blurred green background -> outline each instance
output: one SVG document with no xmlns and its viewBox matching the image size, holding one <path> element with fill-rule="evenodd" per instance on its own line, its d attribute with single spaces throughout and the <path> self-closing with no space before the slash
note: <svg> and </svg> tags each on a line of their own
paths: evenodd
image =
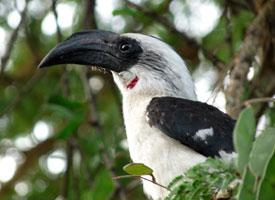
<svg viewBox="0 0 275 200">
<path fill-rule="evenodd" d="M 195 81 L 198 99 L 216 106 L 236 118 L 243 107 L 243 102 L 248 99 L 266 97 L 272 97 L 275 93 L 275 31 L 274 13 L 264 17 L 267 9 L 275 9 L 274 1 L 254 0 L 255 1 L 239 0 L 124 0 L 0 0 L 0 53 L 1 59 L 0 94 L 0 199 L 54 199 L 58 200 L 65 199 L 145 199 L 139 179 L 112 180 L 113 177 L 125 174 L 121 168 L 130 161 L 121 110 L 121 98 L 110 74 L 93 71 L 87 67 L 76 68 L 72 65 L 61 67 L 38 70 L 36 66 L 50 49 L 73 33 L 84 29 L 97 28 L 121 33 L 126 32 L 138 32 L 155 36 L 160 38 L 174 47 L 187 63 Z M 266 102 L 254 105 L 259 131 L 275 124 L 274 104 Z"/>
</svg>

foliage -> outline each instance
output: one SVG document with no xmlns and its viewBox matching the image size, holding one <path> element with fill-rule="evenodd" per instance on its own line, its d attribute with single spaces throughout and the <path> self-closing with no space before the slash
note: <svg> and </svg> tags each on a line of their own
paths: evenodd
<svg viewBox="0 0 275 200">
<path fill-rule="evenodd" d="M 246 109 L 240 114 L 239 119 L 234 130 L 234 142 L 235 148 L 238 153 L 237 165 L 240 172 L 244 172 L 243 171 L 249 159 L 249 154 L 252 148 L 255 132 L 256 131 L 254 115 L 252 109 L 247 108 L 249 109 Z"/>
<path fill-rule="evenodd" d="M 208 83 L 210 89 L 223 95 L 228 96 L 224 91 L 230 84 L 223 85 L 232 75 L 231 71 L 236 68 L 234 62 L 251 50 L 257 49 L 257 55 L 252 54 L 253 61 L 248 65 L 253 76 L 247 79 L 248 71 L 243 70 L 246 74 L 234 73 L 240 78 L 246 79 L 236 86 L 244 89 L 239 96 L 227 98 L 227 105 L 231 105 L 241 99 L 241 104 L 248 99 L 275 95 L 274 50 L 274 36 L 269 36 L 269 28 L 274 31 L 272 12 L 268 17 L 268 27 L 264 23 L 256 24 L 265 34 L 250 30 L 258 16 L 262 16 L 263 3 L 274 1 L 196 0 L 197 4 L 206 3 L 214 4 L 219 10 L 216 22 L 207 32 L 200 34 L 192 28 L 195 24 L 189 17 L 199 14 L 196 9 L 190 9 L 190 4 L 196 1 L 164 0 L 152 1 L 148 0 L 136 1 L 114 0 L 113 16 L 106 20 L 96 5 L 106 1 L 99 0 L 0 0 L 0 6 L 0 160 L 7 157 L 16 162 L 16 174 L 8 181 L 0 181 L 0 199 L 39 199 L 43 200 L 64 198 L 69 199 L 145 199 L 140 182 L 135 179 L 112 180 L 112 178 L 124 173 L 123 166 L 130 161 L 128 150 L 125 144 L 125 134 L 121 111 L 121 97 L 114 85 L 110 75 L 92 71 L 88 68 L 79 68 L 71 65 L 43 70 L 37 70 L 37 65 L 49 50 L 66 37 L 81 29 L 96 28 L 119 32 L 139 32 L 160 37 L 174 48 L 186 62 L 190 70 L 195 73 L 202 71 L 198 76 L 207 78 L 205 72 L 209 70 L 215 73 L 215 78 Z M 256 127 L 260 117 L 266 118 L 266 126 L 275 127 L 275 113 L 274 104 L 261 103 L 254 106 L 255 118 L 250 109 L 241 114 L 235 133 L 235 142 L 239 157 L 237 164 L 243 180 L 238 195 L 247 198 L 254 198 L 256 193 L 259 199 L 268 199 L 272 192 L 274 181 L 274 160 L 272 145 L 274 129 L 265 129 L 261 137 L 253 142 Z M 214 181 L 214 186 L 224 189 L 231 179 L 228 172 L 232 169 L 218 161 L 210 159 L 205 163 L 192 169 L 188 173 L 193 176 L 195 172 L 203 176 L 197 177 L 202 182 L 194 180 L 193 185 L 182 177 L 177 181 L 185 181 L 186 189 L 172 184 L 171 189 L 175 189 L 173 196 L 178 192 L 186 192 L 188 188 L 206 183 L 202 181 Z M 57 24 L 53 14 L 56 7 L 58 15 L 65 12 L 67 19 L 70 13 L 65 6 L 72 6 L 75 10 L 71 27 L 64 27 L 62 23 Z M 210 166 L 218 170 L 214 173 L 226 173 L 229 177 L 224 184 L 218 186 L 210 173 L 206 177 L 200 173 L 207 170 Z M 250 39 L 249 35 L 253 34 L 261 36 L 261 40 L 247 51 L 241 49 Z M 51 159 L 58 160 L 57 168 L 64 164 L 63 170 L 54 173 L 50 167 Z M 215 190 L 208 188 L 203 191 L 199 187 L 195 196 L 202 192 L 206 195 Z M 50 134 L 43 138 L 44 131 L 38 127 L 42 124 Z M 91 87 L 91 91 L 86 89 L 99 83 L 103 86 L 101 88 Z M 63 152 L 60 156 L 53 155 L 56 150 Z M 55 28 L 60 31 L 49 32 Z M 257 184 L 255 188 L 248 183 Z M 4 167 L 11 169 L 11 165 Z M 57 16 L 60 20 L 63 16 Z M 21 19 L 22 23 L 17 23 Z M 235 177 L 234 173 L 230 176 Z"/>
<path fill-rule="evenodd" d="M 184 175 L 177 177 L 170 183 L 169 187 L 172 191 L 166 199 L 168 200 L 187 199 L 227 199 L 250 200 L 261 200 L 274 199 L 275 195 L 274 184 L 275 179 L 274 174 L 275 170 L 274 166 L 275 150 L 275 128 L 266 128 L 255 140 L 255 122 L 253 110 L 250 108 L 245 108 L 239 116 L 234 132 L 234 143 L 236 151 L 238 154 L 236 162 L 236 168 L 232 165 L 227 164 L 218 159 L 208 159 L 203 163 L 199 164 L 187 171 Z M 218 195 L 220 191 L 227 195 L 222 198 Z M 240 184 L 236 184 L 238 181 Z"/>
<path fill-rule="evenodd" d="M 217 194 L 221 195 L 221 190 L 228 200 L 232 195 L 233 190 L 235 186 L 232 189 L 232 185 L 234 185 L 233 181 L 237 179 L 235 168 L 230 165 L 225 163 L 218 159 L 209 158 L 203 163 L 199 164 L 187 171 L 184 175 L 177 177 L 172 181 L 168 187 L 172 190 L 166 199 L 167 200 L 180 200 L 203 199 L 213 199 Z"/>
<path fill-rule="evenodd" d="M 135 175 L 139 176 L 144 175 L 152 175 L 153 171 L 151 168 L 141 163 L 130 163 L 126 165 L 123 168 L 123 170 L 127 173 L 131 175 Z"/>
<path fill-rule="evenodd" d="M 250 140 L 250 143 L 242 143 L 242 135 L 249 132 L 253 134 L 249 138 L 254 137 L 255 132 L 250 132 L 251 128 L 256 125 L 250 119 L 254 117 L 251 108 L 246 108 L 240 115 L 240 117 L 235 129 L 234 134 L 235 140 L 234 140 L 238 155 L 237 161 L 239 170 L 243 178 L 239 191 L 238 195 L 238 199 L 272 199 L 275 197 L 275 193 L 274 189 L 275 188 L 271 189 L 274 182 L 271 170 L 275 171 L 274 170 L 272 163 L 275 156 L 275 128 L 266 128 L 254 141 Z M 246 115 L 250 115 L 245 118 L 242 117 Z M 250 124 L 250 127 L 245 125 Z M 249 146 L 249 152 L 247 150 Z M 268 171 L 270 173 L 265 173 Z"/>
</svg>

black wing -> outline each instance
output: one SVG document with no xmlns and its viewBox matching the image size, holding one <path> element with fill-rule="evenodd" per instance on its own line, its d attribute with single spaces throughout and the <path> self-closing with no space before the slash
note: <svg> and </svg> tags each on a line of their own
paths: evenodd
<svg viewBox="0 0 275 200">
<path fill-rule="evenodd" d="M 180 98 L 168 97 L 156 97 L 158 98 L 153 98 L 147 108 L 147 115 L 149 118 L 149 124 L 156 127 L 169 136 L 179 141 L 183 144 L 206 156 L 220 156 L 218 151 L 224 151 L 228 153 L 234 152 L 233 145 L 232 135 L 235 122 L 231 117 L 212 106 L 205 103 Z M 198 137 L 198 131 L 205 129 L 211 129 L 212 127 L 213 133 L 204 135 L 204 137 Z"/>
</svg>

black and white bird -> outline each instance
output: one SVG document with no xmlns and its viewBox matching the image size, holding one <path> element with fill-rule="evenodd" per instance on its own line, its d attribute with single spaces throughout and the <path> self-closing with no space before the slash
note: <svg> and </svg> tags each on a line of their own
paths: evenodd
<svg viewBox="0 0 275 200">
<path fill-rule="evenodd" d="M 112 72 L 114 80 L 123 95 L 123 114 L 130 154 L 133 162 L 143 163 L 153 169 L 153 174 L 157 182 L 166 186 L 176 176 L 182 174 L 191 167 L 203 161 L 208 157 L 221 157 L 225 159 L 230 158 L 233 152 L 232 134 L 235 122 L 226 114 L 214 107 L 201 102 L 197 101 L 193 81 L 184 61 L 170 46 L 155 37 L 134 33 L 118 34 L 111 32 L 99 30 L 93 30 L 76 33 L 63 42 L 59 44 L 44 58 L 38 67 L 45 67 L 58 64 L 75 64 L 96 66 Z M 152 199 L 161 199 L 168 194 L 166 190 L 149 182 L 143 181 L 144 192 Z"/>
</svg>

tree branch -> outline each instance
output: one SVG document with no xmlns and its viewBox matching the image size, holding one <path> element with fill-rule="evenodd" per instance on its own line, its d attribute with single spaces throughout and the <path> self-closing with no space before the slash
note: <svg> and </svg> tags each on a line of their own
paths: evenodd
<svg viewBox="0 0 275 200">
<path fill-rule="evenodd" d="M 19 31 L 22 27 L 25 21 L 26 17 L 27 9 L 29 0 L 27 0 L 26 3 L 24 10 L 21 13 L 21 18 L 19 24 L 16 28 L 12 33 L 8 43 L 7 45 L 7 49 L 4 55 L 1 60 L 1 69 L 0 74 L 3 74 L 8 62 L 11 55 L 12 50 L 14 46 L 14 44 L 17 39 Z"/>
<path fill-rule="evenodd" d="M 198 43 L 197 42 L 194 38 L 191 38 L 185 33 L 176 29 L 173 23 L 168 20 L 167 18 L 156 12 L 155 11 L 147 10 L 139 5 L 136 4 L 127 0 L 125 0 L 126 5 L 139 11 L 149 18 L 154 19 L 154 21 L 160 24 L 166 28 L 173 34 L 179 37 L 181 42 L 181 45 L 180 52 L 184 58 L 191 61 L 193 63 L 197 63 L 198 61 L 198 56 L 199 50 L 201 50 L 206 58 L 215 66 L 220 70 L 224 69 L 225 64 L 212 52 L 208 50 Z"/>
<path fill-rule="evenodd" d="M 73 141 L 73 137 L 70 137 L 66 142 L 66 158 L 67 156 L 66 164 L 66 168 L 64 177 L 63 182 L 62 193 L 61 191 L 63 199 L 68 199 L 69 197 L 70 183 L 70 179 L 73 172 L 73 156 L 74 148 Z M 68 75 L 66 65 L 64 65 L 61 78 L 61 84 L 64 97 L 65 96 L 68 98 L 70 94 L 69 83 L 68 79 Z M 58 14 L 56 9 L 56 5 L 58 0 L 52 0 L 52 7 L 51 9 L 54 14 L 56 26 L 57 28 L 56 37 L 59 44 L 62 40 L 62 35 L 60 27 L 58 23 Z"/>
<path fill-rule="evenodd" d="M 25 159 L 23 163 L 17 169 L 13 178 L 6 183 L 1 186 L 0 195 L 0 199 L 4 199 L 4 197 L 9 191 L 13 189 L 14 184 L 26 175 L 32 166 L 37 162 L 41 155 L 43 155 L 50 151 L 54 146 L 56 142 L 54 139 L 50 138 L 40 143 L 36 146 L 30 150 L 23 152 Z"/>
<path fill-rule="evenodd" d="M 40 72 L 36 72 L 27 82 L 27 83 L 20 88 L 18 93 L 5 108 L 1 111 L 0 112 L 0 117 L 1 117 L 9 112 L 15 107 L 18 105 L 18 104 L 22 99 L 26 95 L 31 91 L 38 81 L 41 81 L 41 78 L 45 76 L 46 72 L 47 71 L 38 71 Z"/>
<path fill-rule="evenodd" d="M 165 186 L 162 185 L 153 180 L 151 180 L 142 176 L 132 175 L 121 175 L 123 176 L 119 176 L 113 177 L 113 180 L 121 179 L 126 178 L 140 178 L 147 181 L 152 183 L 169 191 L 171 190 Z"/>
<path fill-rule="evenodd" d="M 154 11 L 149 10 L 151 11 L 145 9 L 139 5 L 138 5 L 127 0 L 125 0 L 125 2 L 127 6 L 135 9 L 141 12 L 146 16 L 152 19 L 158 23 L 162 25 L 168 29 L 169 31 L 175 35 L 179 36 L 181 39 L 182 44 L 181 51 L 184 57 L 192 61 L 192 62 L 196 62 L 198 61 L 198 57 L 199 45 L 196 41 L 195 39 L 191 38 L 185 33 L 180 31 L 175 28 L 174 24 L 169 21 L 169 20 L 158 13 Z"/>
<path fill-rule="evenodd" d="M 90 117 L 89 115 L 90 124 L 92 127 L 96 129 L 98 133 L 102 132 L 101 125 L 97 109 L 96 97 L 92 89 L 89 85 L 89 75 L 88 70 L 89 66 L 85 67 L 87 68 L 82 68 L 81 73 L 81 78 L 83 85 L 87 101 L 89 103 Z M 83 24 L 85 29 L 90 28 L 96 29 L 97 28 L 97 24 L 95 20 L 95 0 L 86 0 L 86 5 L 88 5 L 86 8 L 86 17 L 85 15 Z M 108 169 L 112 176 L 115 176 L 115 173 L 113 169 L 113 162 L 109 156 L 106 148 L 103 142 L 101 140 L 100 144 L 102 157 L 103 157 L 103 161 L 106 168 L 107 169 Z M 117 181 L 115 181 L 115 192 L 113 193 L 118 193 L 120 199 L 125 200 L 126 200 L 126 194 L 120 183 Z"/>
<path fill-rule="evenodd" d="M 255 56 L 259 53 L 258 52 L 263 46 L 262 42 L 263 38 L 267 37 L 267 33 L 265 27 L 267 23 L 268 16 L 274 12 L 275 8 L 275 0 L 270 0 L 264 6 L 261 11 L 248 28 L 246 36 L 242 45 L 239 53 L 235 57 L 233 61 L 233 68 L 230 75 L 230 81 L 225 91 L 227 103 L 226 106 L 227 111 L 232 117 L 237 117 L 239 113 L 242 108 L 243 102 L 243 97 L 244 87 L 243 83 L 247 80 L 247 74 L 252 64 L 255 60 Z"/>
<path fill-rule="evenodd" d="M 96 28 L 97 26 L 97 24 L 95 16 L 95 10 L 96 0 L 86 0 L 85 3 L 86 4 L 85 7 L 86 8 L 84 17 L 83 22 L 83 28 L 85 29 L 92 28 Z"/>
<path fill-rule="evenodd" d="M 275 102 L 275 98 L 271 97 L 264 97 L 260 98 L 257 98 L 246 100 L 244 103 L 245 106 L 251 106 L 251 104 L 258 103 L 273 102 Z"/>
</svg>

